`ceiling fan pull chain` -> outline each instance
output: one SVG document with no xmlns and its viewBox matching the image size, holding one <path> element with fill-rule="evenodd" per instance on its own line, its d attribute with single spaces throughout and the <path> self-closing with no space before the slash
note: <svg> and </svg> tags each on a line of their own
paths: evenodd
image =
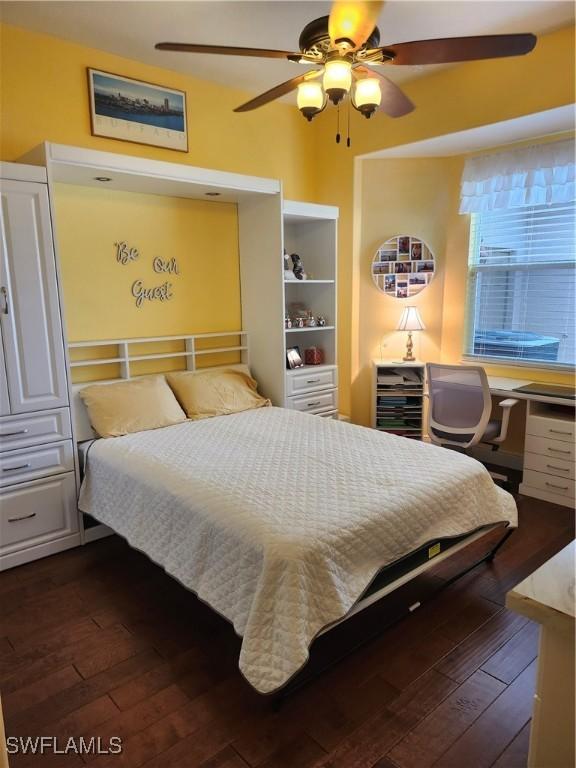
<svg viewBox="0 0 576 768">
<path fill-rule="evenodd" d="M 346 141 L 347 148 L 350 148 L 351 144 L 350 131 L 350 100 L 348 100 L 347 105 L 347 143 Z"/>
<path fill-rule="evenodd" d="M 338 103 L 337 108 L 337 128 L 336 139 L 336 143 L 339 144 L 341 139 L 340 130 L 340 106 Z"/>
</svg>

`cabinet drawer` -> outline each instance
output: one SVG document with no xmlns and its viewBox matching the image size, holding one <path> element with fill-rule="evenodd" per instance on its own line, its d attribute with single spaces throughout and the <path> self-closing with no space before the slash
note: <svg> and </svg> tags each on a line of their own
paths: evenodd
<svg viewBox="0 0 576 768">
<path fill-rule="evenodd" d="M 326 369 L 319 366 L 317 371 L 312 368 L 307 368 L 305 372 L 291 373 L 287 374 L 287 396 L 296 396 L 301 394 L 334 388 L 337 386 L 337 368 Z"/>
<path fill-rule="evenodd" d="M 558 458 L 567 461 L 574 461 L 576 454 L 575 445 L 568 442 L 564 442 L 553 439 L 531 435 L 526 435 L 525 451 L 553 458 Z"/>
<path fill-rule="evenodd" d="M 575 498 L 575 481 L 568 479 L 556 477 L 545 473 L 532 470 L 525 470 L 523 474 L 523 485 L 533 487 L 549 493 L 565 496 L 571 498 Z"/>
<path fill-rule="evenodd" d="M 333 390 L 326 392 L 312 393 L 304 397 L 293 397 L 287 399 L 287 407 L 300 411 L 314 413 L 325 411 L 332 411 L 337 409 L 337 390 Z"/>
<path fill-rule="evenodd" d="M 575 436 L 575 423 L 566 419 L 557 419 L 531 415 L 527 417 L 526 428 L 526 434 L 531 435 L 545 437 L 564 442 L 574 442 Z"/>
<path fill-rule="evenodd" d="M 0 421 L 0 451 L 7 451 L 71 438 L 71 429 L 69 409 L 63 408 L 25 415 L 2 417 Z"/>
<path fill-rule="evenodd" d="M 55 443 L 38 447 L 3 453 L 0 457 L 0 486 L 5 486 L 55 474 L 74 470 L 73 452 L 72 441 L 65 441 L 60 443 Z"/>
<path fill-rule="evenodd" d="M 55 477 L 5 488 L 0 493 L 0 554 L 4 555 L 23 548 L 38 545 L 50 540 L 74 533 L 78 530 L 78 518 L 76 502 L 76 492 L 74 474 L 70 473 Z"/>
<path fill-rule="evenodd" d="M 541 472 L 556 476 L 574 480 L 575 476 L 574 469 L 574 463 L 571 461 L 567 461 L 554 457 L 543 456 L 526 451 L 524 461 L 524 468 Z"/>
</svg>

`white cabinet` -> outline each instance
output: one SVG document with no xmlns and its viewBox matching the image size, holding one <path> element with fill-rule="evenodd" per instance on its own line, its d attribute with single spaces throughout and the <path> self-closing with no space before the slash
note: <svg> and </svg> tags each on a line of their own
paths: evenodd
<svg viewBox="0 0 576 768">
<path fill-rule="evenodd" d="M 47 183 L 27 180 L 38 175 L 39 168 L 27 174 L 27 166 L 2 165 L 0 266 L 0 571 L 79 544 L 74 453 L 71 430 L 63 335 Z"/>
<path fill-rule="evenodd" d="M 12 414 L 35 411 L 67 405 L 68 401 L 63 340 L 47 186 L 43 184 L 3 179 L 1 195 L 1 219 L 2 237 L 0 243 L 1 274 L 0 283 L 0 316 L 10 410 Z"/>
</svg>

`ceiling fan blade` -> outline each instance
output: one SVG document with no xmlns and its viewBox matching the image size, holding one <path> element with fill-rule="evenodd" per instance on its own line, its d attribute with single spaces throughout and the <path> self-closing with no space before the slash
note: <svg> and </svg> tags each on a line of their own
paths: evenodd
<svg viewBox="0 0 576 768">
<path fill-rule="evenodd" d="M 512 34 L 436 39 L 401 43 L 381 48 L 385 62 L 388 53 L 392 55 L 392 60 L 387 62 L 396 65 L 411 65 L 438 64 L 514 56 L 526 54 L 533 50 L 538 40 L 534 34 Z"/>
<path fill-rule="evenodd" d="M 302 54 L 294 52 L 266 49 L 196 44 L 165 42 L 154 45 L 157 50 L 205 54 L 217 54 L 250 57 L 256 57 L 286 59 L 294 58 L 300 59 Z"/>
<path fill-rule="evenodd" d="M 377 77 L 380 81 L 380 85 L 382 97 L 378 111 L 382 111 L 389 116 L 394 118 L 403 116 L 413 111 L 415 106 L 402 90 L 393 82 L 388 78 L 376 71 L 363 67 L 356 67 L 353 72 L 360 73 L 360 77 Z"/>
<path fill-rule="evenodd" d="M 332 45 L 336 46 L 344 40 L 352 45 L 347 50 L 356 50 L 362 46 L 370 36 L 377 24 L 378 17 L 383 5 L 382 0 L 334 0 L 329 17 L 329 33 Z"/>
<path fill-rule="evenodd" d="M 301 75 L 284 82 L 263 93 L 234 109 L 234 112 L 244 112 L 254 110 L 295 90 L 301 83 L 319 76 L 322 74 L 323 70 L 311 70 Z"/>
</svg>

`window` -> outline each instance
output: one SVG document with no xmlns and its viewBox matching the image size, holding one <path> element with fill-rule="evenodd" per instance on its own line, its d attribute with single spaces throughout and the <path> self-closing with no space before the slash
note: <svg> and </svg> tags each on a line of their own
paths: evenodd
<svg viewBox="0 0 576 768">
<path fill-rule="evenodd" d="M 467 321 L 465 356 L 470 357 L 551 366 L 573 366 L 576 361 L 575 283 L 575 203 L 557 203 L 495 210 L 472 214 L 468 274 Z"/>
</svg>

